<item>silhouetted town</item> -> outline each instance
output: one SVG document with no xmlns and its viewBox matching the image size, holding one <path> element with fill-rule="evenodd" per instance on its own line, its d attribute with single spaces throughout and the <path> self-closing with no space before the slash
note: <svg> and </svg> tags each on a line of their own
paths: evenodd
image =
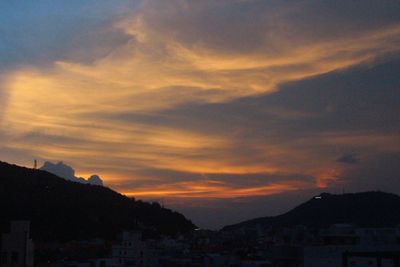
<svg viewBox="0 0 400 267">
<path fill-rule="evenodd" d="M 400 263 L 400 227 L 372 228 L 355 227 L 349 224 L 337 224 L 319 230 L 303 226 L 290 227 L 250 228 L 243 228 L 233 231 L 214 231 L 198 229 L 186 235 L 166 236 L 161 236 L 157 238 L 145 238 L 140 231 L 124 231 L 112 242 L 102 239 L 94 239 L 64 242 L 41 242 L 35 243 L 30 237 L 30 221 L 11 221 L 9 233 L 3 233 L 1 237 L 1 267 L 116 267 L 131 267 L 135 266 L 146 267 L 168 266 L 229 267 L 339 267 L 361 266 L 370 267 L 398 267 Z"/>
</svg>

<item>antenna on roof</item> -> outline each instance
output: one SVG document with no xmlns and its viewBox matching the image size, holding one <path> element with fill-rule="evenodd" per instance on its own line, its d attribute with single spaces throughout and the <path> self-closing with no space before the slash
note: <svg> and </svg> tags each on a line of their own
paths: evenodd
<svg viewBox="0 0 400 267">
<path fill-rule="evenodd" d="M 38 160 L 34 159 L 34 169 L 37 169 L 37 161 Z"/>
</svg>

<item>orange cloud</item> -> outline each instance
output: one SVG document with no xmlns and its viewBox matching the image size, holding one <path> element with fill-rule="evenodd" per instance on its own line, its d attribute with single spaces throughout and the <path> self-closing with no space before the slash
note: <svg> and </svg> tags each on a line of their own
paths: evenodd
<svg viewBox="0 0 400 267">
<path fill-rule="evenodd" d="M 316 174 L 315 177 L 315 183 L 318 188 L 327 188 L 330 183 L 334 183 L 338 181 L 338 179 L 339 171 L 335 169 L 329 169 L 327 170 L 326 170 Z"/>
<path fill-rule="evenodd" d="M 9 97 L 2 110 L 1 129 L 8 137 L 5 148 L 28 152 L 32 155 L 45 159 L 66 159 L 83 172 L 90 172 L 89 168 L 98 165 L 108 169 L 114 180 L 130 180 L 138 169 L 145 168 L 163 169 L 201 174 L 214 173 L 247 174 L 254 173 L 278 173 L 294 171 L 304 171 L 318 163 L 311 163 L 309 154 L 282 144 L 276 145 L 272 143 L 263 146 L 256 140 L 245 144 L 259 154 L 254 156 L 241 155 L 235 146 L 234 138 L 217 134 L 202 133 L 165 126 L 156 126 L 149 123 L 125 122 L 112 118 L 124 113 L 149 114 L 184 105 L 203 103 L 224 103 L 243 97 L 274 92 L 285 83 L 370 62 L 380 56 L 399 51 L 400 25 L 391 25 L 348 36 L 304 41 L 300 33 L 289 38 L 276 32 L 261 33 L 263 44 L 267 46 L 269 39 L 278 47 L 275 52 L 271 52 L 271 47 L 236 50 L 213 45 L 204 41 L 185 42 L 180 34 L 164 27 L 155 17 L 159 11 L 147 1 L 142 7 L 126 17 L 114 22 L 114 31 L 123 31 L 131 38 L 129 42 L 119 44 L 106 56 L 89 63 L 58 60 L 51 67 L 25 67 L 8 72 L 3 85 Z M 276 193 L 301 188 L 301 182 L 284 182 L 255 187 L 236 188 L 221 184 L 188 182 L 157 187 L 145 188 L 127 193 L 139 196 L 156 196 L 161 195 L 226 198 Z M 318 187 L 323 187 L 336 176 L 333 170 L 317 175 L 316 182 Z M 347 144 L 357 140 L 347 137 L 336 137 L 329 141 L 325 138 L 320 139 L 321 143 L 335 142 Z M 184 12 L 190 12 L 202 7 L 184 1 Z M 178 6 L 172 6 L 167 12 L 179 12 Z M 294 116 L 282 112 L 281 116 Z M 36 135 L 38 139 L 32 139 L 31 135 Z M 301 164 L 293 164 L 298 159 Z M 175 30 L 185 32 L 179 27 Z"/>
<path fill-rule="evenodd" d="M 301 189 L 304 189 L 307 184 L 300 181 L 291 181 L 279 183 L 272 183 L 272 184 L 249 187 L 236 188 L 217 181 L 207 181 L 205 182 L 183 182 L 174 184 L 139 188 L 134 191 L 125 191 L 124 194 L 137 197 L 154 198 L 167 196 L 177 198 L 233 198 L 255 196 L 262 196 L 271 195 L 279 193 Z"/>
</svg>

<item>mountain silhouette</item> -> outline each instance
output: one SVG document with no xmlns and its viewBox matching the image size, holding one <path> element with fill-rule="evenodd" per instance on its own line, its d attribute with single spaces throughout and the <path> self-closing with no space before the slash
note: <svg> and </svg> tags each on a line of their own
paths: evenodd
<svg viewBox="0 0 400 267">
<path fill-rule="evenodd" d="M 400 196 L 393 194 L 381 192 L 364 192 L 358 193 L 336 195 L 327 193 L 323 193 L 296 207 L 288 212 L 278 216 L 270 217 L 263 217 L 242 222 L 237 224 L 224 227 L 221 231 L 228 231 L 243 228 L 257 226 L 265 227 L 270 226 L 292 226 L 301 225 L 318 228 L 325 227 L 335 224 L 353 224 L 362 227 L 390 227 L 400 224 Z"/>
<path fill-rule="evenodd" d="M 184 233 L 194 229 L 195 225 L 181 214 L 162 207 L 157 203 L 149 203 L 127 197 L 105 187 L 68 181 L 45 171 L 21 167 L 0 161 L 0 230 L 5 231 L 10 220 L 31 220 L 32 239 L 42 241 L 59 241 L 80 240 L 98 237 L 108 240 L 115 238 L 117 234 L 124 230 L 135 229 L 144 229 L 156 234 L 171 234 Z"/>
</svg>

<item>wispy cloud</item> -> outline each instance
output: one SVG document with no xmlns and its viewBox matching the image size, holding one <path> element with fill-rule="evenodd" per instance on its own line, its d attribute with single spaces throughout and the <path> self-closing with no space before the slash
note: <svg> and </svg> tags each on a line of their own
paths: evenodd
<svg viewBox="0 0 400 267">
<path fill-rule="evenodd" d="M 353 91 L 360 95 L 358 87 L 366 87 L 369 93 L 377 91 L 366 84 L 345 82 L 352 79 L 344 75 L 361 66 L 372 68 L 400 52 L 400 19 L 395 11 L 398 6 L 391 2 L 372 9 L 365 6 L 374 5 L 373 1 L 331 4 L 321 0 L 311 4 L 305 1 L 273 3 L 269 1 L 176 1 L 142 1 L 135 6 L 122 2 L 120 9 L 113 9 L 111 19 L 99 19 L 106 9 L 93 13 L 93 24 L 88 23 L 87 34 L 70 32 L 76 42 L 70 46 L 59 43 L 60 49 L 50 57 L 36 59 L 47 64 L 18 59 L 18 64 L 2 71 L 0 94 L 0 132 L 2 155 L 26 161 L 33 157 L 41 159 L 68 160 L 84 175 L 95 169 L 110 184 L 122 192 L 142 197 L 169 196 L 179 198 L 230 198 L 267 195 L 318 187 L 323 188 L 339 182 L 344 168 L 334 159 L 348 151 L 366 153 L 399 152 L 392 142 L 397 138 L 393 131 L 369 125 L 377 111 L 366 108 L 356 99 L 348 100 Z M 253 184 L 240 182 L 255 175 L 267 176 L 276 175 L 280 178 L 274 181 L 261 181 Z M 360 120 L 350 125 L 345 118 L 350 114 L 368 118 L 368 123 Z M 221 176 L 206 181 L 201 177 L 218 174 L 233 177 L 231 183 Z M 319 82 L 317 77 L 329 77 L 334 76 L 333 81 Z M 394 122 L 386 113 L 379 113 L 389 121 Z M 130 186 L 131 181 L 141 181 L 140 185 Z M 170 172 L 188 177 L 175 178 Z M 287 93 L 298 90 L 298 95 Z M 320 94 L 329 90 L 330 95 Z M 352 110 L 349 103 L 357 107 Z M 332 89 L 336 83 L 341 86 Z"/>
</svg>

